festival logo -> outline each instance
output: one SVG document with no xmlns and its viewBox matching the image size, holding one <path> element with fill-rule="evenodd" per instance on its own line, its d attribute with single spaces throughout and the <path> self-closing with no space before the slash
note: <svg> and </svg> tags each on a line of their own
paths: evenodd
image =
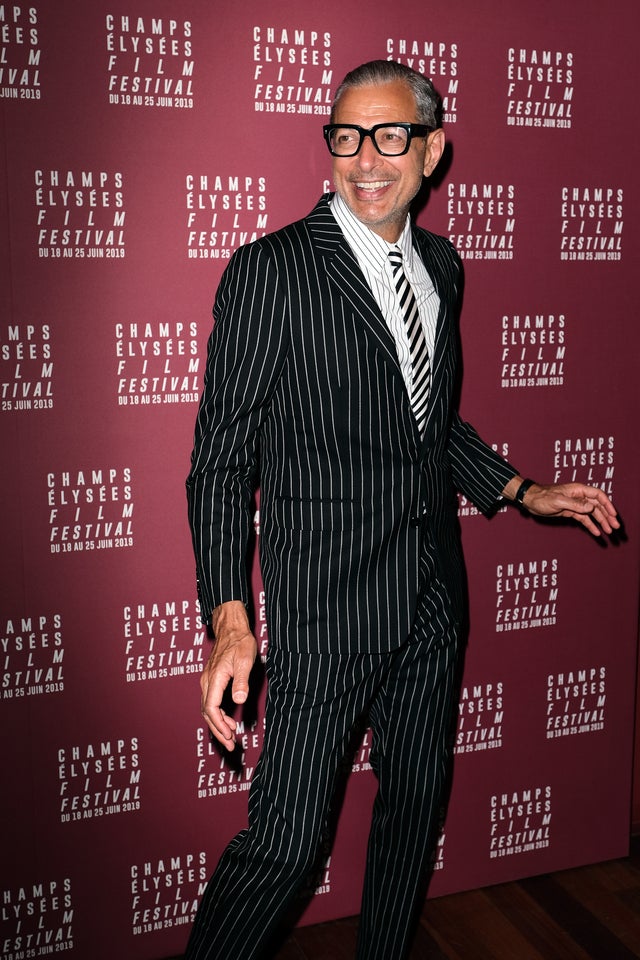
<svg viewBox="0 0 640 960">
<path fill-rule="evenodd" d="M 204 664 L 204 643 L 206 631 L 200 620 L 199 601 L 177 600 L 166 600 L 161 602 L 130 604 L 123 607 L 123 630 L 126 682 L 144 682 L 202 672 Z"/>
<path fill-rule="evenodd" d="M 15 700 L 23 698 L 64 692 L 63 660 L 64 656 L 62 616 L 58 613 L 35 615 L 3 620 L 3 634 L 0 638 L 2 664 L 0 700 Z"/>
<path fill-rule="evenodd" d="M 132 864 L 130 870 L 130 883 L 132 918 L 132 934 L 138 935 L 185 925 L 191 925 L 195 918 L 199 900 L 204 892 L 209 874 L 206 851 L 173 854 L 138 864 Z"/>
<path fill-rule="evenodd" d="M 191 109 L 194 105 L 194 64 L 192 45 L 192 23 L 187 20 L 106 14 L 107 79 L 108 101 L 112 105 L 170 109 Z"/>
<path fill-rule="evenodd" d="M 615 466 L 614 450 L 615 442 L 613 435 L 605 436 L 599 435 L 558 439 L 554 441 L 553 469 L 554 473 L 554 483 L 580 482 L 601 488 L 608 496 L 613 496 L 613 481 Z"/>
<path fill-rule="evenodd" d="M 449 182 L 447 189 L 448 196 L 447 205 L 448 222 L 447 231 L 449 239 L 463 259 L 495 260 L 512 260 L 514 255 L 514 241 L 516 225 L 516 190 L 512 184 L 473 184 Z"/>
<path fill-rule="evenodd" d="M 109 550 L 133 546 L 133 496 L 132 473 L 130 467 L 85 469 L 47 474 L 47 503 L 49 510 L 50 549 L 52 554 L 61 554 L 80 551 Z"/>
<path fill-rule="evenodd" d="M 125 216 L 124 177 L 120 171 L 36 169 L 34 175 L 35 193 L 37 249 L 39 258 L 84 260 L 97 259 L 119 259 L 125 257 Z"/>
<path fill-rule="evenodd" d="M 364 733 L 360 742 L 355 752 L 352 763 L 352 773 L 358 773 L 367 772 L 371 770 L 370 755 L 372 743 L 372 732 L 369 727 Z"/>
<path fill-rule="evenodd" d="M 141 793 L 140 788 L 141 770 L 138 738 L 131 737 L 126 739 L 109 740 L 96 743 L 60 747 L 57 754 L 60 804 L 60 821 L 66 823 L 141 810 Z"/>
<path fill-rule="evenodd" d="M 550 847 L 550 828 L 552 812 L 551 787 L 547 785 L 532 787 L 492 796 L 490 802 L 490 828 L 489 857 L 494 858 L 523 854 Z"/>
<path fill-rule="evenodd" d="M 257 596 L 258 600 L 256 610 L 256 622 L 254 632 L 258 646 L 258 654 L 262 662 L 265 664 L 268 647 L 268 633 L 266 619 L 266 606 L 264 590 L 259 589 Z M 259 519 L 253 524 L 257 535 L 259 535 Z M 255 517 L 259 518 L 259 511 L 256 511 Z"/>
<path fill-rule="evenodd" d="M 501 323 L 500 385 L 504 389 L 518 389 L 534 387 L 562 387 L 565 382 L 566 320 L 563 314 L 526 314 L 502 315 Z"/>
<path fill-rule="evenodd" d="M 315 886 L 312 892 L 315 897 L 331 893 L 331 856 L 329 855 L 321 868 L 315 878 Z"/>
<path fill-rule="evenodd" d="M 602 731 L 605 727 L 606 682 L 606 667 L 579 668 L 548 676 L 547 688 L 546 735 L 548 739 Z"/>
<path fill-rule="evenodd" d="M 480 684 L 466 685 L 462 687 L 458 708 L 458 722 L 456 735 L 455 754 L 462 754 L 499 748 L 502 746 L 504 709 L 503 704 L 504 683 L 499 680 Z"/>
<path fill-rule="evenodd" d="M 227 260 L 237 247 L 253 241 L 266 234 L 268 222 L 266 177 L 250 175 L 190 174 L 186 174 L 187 254 L 190 259 L 214 259 Z"/>
<path fill-rule="evenodd" d="M 54 403 L 53 380 L 53 358 L 50 327 L 47 323 L 38 328 L 35 324 L 11 324 L 0 327 L 0 375 L 1 411 L 27 411 L 52 409 Z"/>
<path fill-rule="evenodd" d="M 509 126 L 562 129 L 569 129 L 572 124 L 573 96 L 574 92 L 573 81 L 574 54 L 570 52 L 516 48 L 512 47 L 507 50 L 507 96 L 506 121 Z"/>
<path fill-rule="evenodd" d="M 253 64 L 254 94 L 254 108 L 256 112 L 318 115 L 325 116 L 329 114 L 332 100 L 333 71 L 331 64 L 331 33 L 318 30 L 306 30 L 301 28 L 254 25 L 252 34 L 251 57 Z"/>
<path fill-rule="evenodd" d="M 555 625 L 557 620 L 558 583 L 559 579 L 557 558 L 535 560 L 523 560 L 498 564 L 496 570 L 496 632 L 523 630 Z"/>
<path fill-rule="evenodd" d="M 17 4 L 4 4 L 0 5 L 0 28 L 1 34 L 0 57 L 0 99 L 39 100 L 41 96 L 40 62 L 41 52 L 38 24 L 38 9 L 34 6 L 24 7 Z"/>
<path fill-rule="evenodd" d="M 624 190 L 620 187 L 572 187 L 564 186 L 561 193 L 560 259 L 564 261 L 622 261 L 623 206 Z"/>
<path fill-rule="evenodd" d="M 198 402 L 200 389 L 200 362 L 196 322 L 168 321 L 149 321 L 142 322 L 115 323 L 115 350 L 118 404 L 122 406 L 138 406 L 164 404 L 192 404 Z"/>
<path fill-rule="evenodd" d="M 460 63 L 458 56 L 459 46 L 457 42 L 447 42 L 414 38 L 410 39 L 405 38 L 389 37 L 386 42 L 386 51 L 387 59 L 399 62 L 429 78 L 442 99 L 442 123 L 451 125 L 458 121 L 459 69 Z"/>
<path fill-rule="evenodd" d="M 441 829 L 431 862 L 431 867 L 434 872 L 437 870 L 444 870 L 444 857 L 445 843 L 447 836 L 443 829 L 442 831 Z"/>
<path fill-rule="evenodd" d="M 3 960 L 22 960 L 73 950 L 73 921 L 74 911 L 71 879 L 63 878 L 31 882 L 27 885 L 2 890 L 0 937 Z"/>
</svg>

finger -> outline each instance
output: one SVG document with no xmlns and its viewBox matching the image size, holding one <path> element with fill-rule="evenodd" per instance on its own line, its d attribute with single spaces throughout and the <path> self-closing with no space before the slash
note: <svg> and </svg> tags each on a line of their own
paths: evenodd
<svg viewBox="0 0 640 960">
<path fill-rule="evenodd" d="M 575 509 L 564 511 L 560 515 L 572 519 L 579 523 L 593 535 L 597 537 L 601 536 L 601 529 L 594 523 L 589 514 L 580 512 Z"/>
<path fill-rule="evenodd" d="M 235 721 L 232 717 L 228 716 L 221 706 L 222 692 L 217 694 L 215 688 L 212 686 L 206 699 L 203 703 L 202 710 L 202 715 L 214 736 L 229 749 L 233 749 L 233 745 L 235 742 Z"/>
<path fill-rule="evenodd" d="M 618 527 L 620 526 L 617 510 L 609 498 L 600 490 L 597 502 L 597 506 L 606 516 L 613 526 Z"/>
<path fill-rule="evenodd" d="M 617 518 L 617 514 L 615 508 L 607 496 L 601 490 L 590 490 L 589 495 L 585 502 L 584 509 L 580 509 L 580 513 L 585 513 L 591 517 L 594 523 L 598 524 L 603 532 L 608 534 L 612 533 L 614 528 L 619 528 L 620 524 Z"/>
<path fill-rule="evenodd" d="M 213 701 L 213 706 L 216 706 L 214 699 L 215 695 L 213 683 L 212 679 L 212 675 L 209 671 L 209 665 L 202 671 L 200 678 L 201 696 L 201 713 L 205 714 L 209 700 Z M 217 702 L 217 703 L 221 703 L 221 697 Z"/>
<path fill-rule="evenodd" d="M 620 525 L 615 516 L 611 516 L 608 512 L 603 511 L 601 507 L 597 506 L 593 512 L 593 518 L 600 526 L 605 533 L 609 534 L 613 533 L 614 528 L 618 528 Z"/>
<path fill-rule="evenodd" d="M 613 530 L 608 518 L 598 507 L 593 509 L 591 514 L 583 513 L 574 513 L 574 518 L 584 526 L 589 532 L 595 536 L 600 536 L 604 533 L 611 534 Z"/>
<path fill-rule="evenodd" d="M 602 531 L 593 521 L 589 515 L 585 514 L 579 516 L 579 522 L 593 535 L 597 537 L 601 536 Z"/>
<path fill-rule="evenodd" d="M 202 713 L 209 729 L 213 735 L 229 752 L 233 751 L 236 742 L 235 737 L 235 731 L 236 725 L 234 720 L 226 715 L 226 713 L 220 708 L 215 708 L 208 714 Z"/>
<path fill-rule="evenodd" d="M 232 749 L 235 742 L 235 721 L 227 715 L 220 705 L 229 677 L 220 678 L 219 676 L 211 682 L 208 675 L 203 686 L 202 715 L 214 736 L 228 749 Z"/>
<path fill-rule="evenodd" d="M 614 526 L 619 526 L 613 506 L 602 491 L 595 491 L 590 489 L 588 494 L 580 499 L 575 499 L 569 510 L 570 514 L 593 534 L 598 536 L 603 532 L 611 534 Z"/>
<path fill-rule="evenodd" d="M 235 703 L 240 704 L 245 703 L 247 699 L 249 691 L 249 677 L 253 664 L 251 660 L 244 658 L 236 662 L 236 667 L 232 687 L 232 698 Z"/>
<path fill-rule="evenodd" d="M 587 487 L 585 495 L 585 500 L 588 504 L 590 509 L 596 514 L 599 510 L 613 526 L 618 527 L 620 526 L 617 516 L 617 511 L 613 503 L 604 491 L 595 487 Z"/>
</svg>

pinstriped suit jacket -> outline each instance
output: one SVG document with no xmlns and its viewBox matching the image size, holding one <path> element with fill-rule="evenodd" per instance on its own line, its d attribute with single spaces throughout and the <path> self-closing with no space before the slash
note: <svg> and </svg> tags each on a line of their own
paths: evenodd
<svg viewBox="0 0 640 960">
<path fill-rule="evenodd" d="M 455 496 L 458 488 L 482 510 L 489 510 L 515 470 L 490 449 L 452 407 L 458 352 L 456 317 L 460 263 L 449 241 L 414 227 L 414 242 L 426 265 L 441 300 L 432 365 L 430 409 L 424 436 L 419 436 L 397 359 L 393 338 L 324 196 L 308 217 L 236 251 L 221 280 L 214 307 L 214 322 L 187 490 L 203 620 L 208 620 L 213 606 L 230 599 L 247 600 L 246 552 L 251 520 L 251 497 L 259 479 L 261 524 L 260 550 L 269 642 L 301 652 L 385 652 L 401 644 L 409 634 L 426 568 L 436 569 L 450 597 L 452 614 L 457 620 L 463 613 L 463 574 Z"/>
</svg>

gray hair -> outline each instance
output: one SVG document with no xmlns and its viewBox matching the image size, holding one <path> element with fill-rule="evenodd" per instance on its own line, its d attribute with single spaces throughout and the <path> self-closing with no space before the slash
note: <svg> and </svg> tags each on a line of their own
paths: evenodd
<svg viewBox="0 0 640 960">
<path fill-rule="evenodd" d="M 380 85 L 398 81 L 406 83 L 411 90 L 415 100 L 418 118 L 418 122 L 425 124 L 432 130 L 438 128 L 441 122 L 441 99 L 430 79 L 403 64 L 393 60 L 375 60 L 360 65 L 348 73 L 336 90 L 331 110 L 330 121 L 334 121 L 336 108 L 343 93 L 348 89 L 365 86 Z"/>
</svg>

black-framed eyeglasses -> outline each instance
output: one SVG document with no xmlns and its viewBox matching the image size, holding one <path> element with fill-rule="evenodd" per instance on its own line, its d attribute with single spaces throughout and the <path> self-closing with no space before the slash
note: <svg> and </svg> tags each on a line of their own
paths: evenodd
<svg viewBox="0 0 640 960">
<path fill-rule="evenodd" d="M 323 128 L 323 133 L 331 155 L 339 157 L 351 157 L 357 155 L 365 138 L 370 137 L 377 151 L 383 156 L 401 156 L 408 152 L 413 137 L 425 137 L 431 132 L 431 128 L 424 124 L 400 122 L 391 124 L 383 123 L 375 125 L 369 129 L 354 125 L 327 124 Z"/>
</svg>

